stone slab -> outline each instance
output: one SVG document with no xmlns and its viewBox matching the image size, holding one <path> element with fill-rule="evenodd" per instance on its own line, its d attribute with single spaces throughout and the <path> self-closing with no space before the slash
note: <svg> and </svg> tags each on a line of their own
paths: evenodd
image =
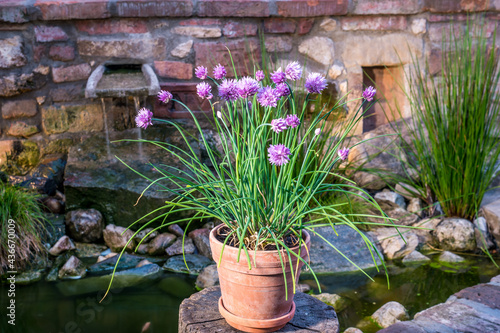
<svg viewBox="0 0 500 333">
<path fill-rule="evenodd" d="M 498 286 L 487 284 L 480 284 L 475 286 L 464 289 L 453 295 L 460 299 L 461 298 L 473 301 L 479 303 L 483 304 L 491 308 L 500 310 L 500 286 Z"/>
</svg>

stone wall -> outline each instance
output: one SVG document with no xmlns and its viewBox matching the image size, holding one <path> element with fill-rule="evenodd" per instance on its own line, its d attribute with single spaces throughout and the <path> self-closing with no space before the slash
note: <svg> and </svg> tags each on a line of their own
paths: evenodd
<svg viewBox="0 0 500 333">
<path fill-rule="evenodd" d="M 108 117 L 104 117 L 102 101 L 84 98 L 84 87 L 91 72 L 101 63 L 151 63 L 161 83 L 196 103 L 192 90 L 198 81 L 194 76 L 194 68 L 199 65 L 230 64 L 225 45 L 230 49 L 240 72 L 252 66 L 247 56 L 251 51 L 258 60 L 260 56 L 259 30 L 265 33 L 265 49 L 283 59 L 304 61 L 307 57 L 308 70 L 324 72 L 332 85 L 341 95 L 351 90 L 353 97 L 359 96 L 363 87 L 363 71 L 376 66 L 378 72 L 387 66 L 400 73 L 411 60 L 411 53 L 420 60 L 429 58 L 432 74 L 438 73 L 442 33 L 447 30 L 451 21 L 466 22 L 468 12 L 473 12 L 472 19 L 485 19 L 487 37 L 491 36 L 500 19 L 500 0 L 249 0 L 245 1 L 223 0 L 176 0 L 172 1 L 144 0 L 84 0 L 76 1 L 32 0 L 8 0 L 0 2 L 0 163 L 4 163 L 6 153 L 28 140 L 37 143 L 41 155 L 65 152 L 68 146 L 106 128 L 112 131 L 133 127 L 134 103 L 128 99 L 113 102 Z M 165 116 L 175 116 L 175 112 L 157 109 L 156 113 Z M 141 102 L 154 105 L 153 98 Z M 383 85 L 390 87 L 385 74 Z"/>
</svg>

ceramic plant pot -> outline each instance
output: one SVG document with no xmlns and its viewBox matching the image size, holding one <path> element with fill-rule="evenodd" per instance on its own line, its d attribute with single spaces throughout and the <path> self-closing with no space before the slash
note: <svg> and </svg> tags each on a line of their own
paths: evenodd
<svg viewBox="0 0 500 333">
<path fill-rule="evenodd" d="M 246 253 L 242 250 L 239 263 L 237 262 L 238 254 L 238 248 L 226 245 L 223 251 L 222 260 L 218 270 L 220 285 L 222 296 L 219 302 L 219 310 L 230 326 L 245 332 L 273 332 L 280 329 L 293 318 L 295 311 L 295 305 L 293 301 L 293 283 L 290 264 L 286 251 L 281 250 L 286 272 L 286 284 L 284 279 L 283 270 L 278 251 L 249 251 L 252 269 L 249 271 Z M 218 264 L 223 245 L 215 236 L 218 229 L 224 225 L 219 225 L 210 232 L 210 242 L 214 261 Z M 309 261 L 307 246 L 301 245 L 300 255 L 304 260 Z M 302 235 L 309 250 L 310 244 L 310 235 L 304 231 Z M 295 275 L 298 259 L 292 255 L 293 270 Z M 298 274 L 294 277 L 298 280 L 303 262 L 299 261 Z M 292 248 L 295 253 L 299 254 L 299 246 Z M 288 293 L 288 299 L 286 295 L 286 289 Z"/>
</svg>

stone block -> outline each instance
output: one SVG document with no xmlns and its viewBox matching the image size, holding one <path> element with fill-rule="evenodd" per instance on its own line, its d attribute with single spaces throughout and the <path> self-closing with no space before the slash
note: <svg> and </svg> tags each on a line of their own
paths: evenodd
<svg viewBox="0 0 500 333">
<path fill-rule="evenodd" d="M 51 106 L 46 108 L 42 108 L 42 123 L 43 129 L 46 134 L 55 134 L 67 132 L 95 132 L 102 131 L 104 124 L 102 110 L 101 106 L 96 104 L 84 104 L 86 105 Z"/>
<path fill-rule="evenodd" d="M 269 19 L 264 21 L 264 32 L 267 33 L 294 33 L 297 25 L 295 21 L 291 19 L 273 18 Z"/>
<path fill-rule="evenodd" d="M 92 0 L 64 1 L 42 0 L 36 0 L 34 6 L 40 10 L 42 15 L 42 20 L 59 20 L 82 19 L 97 19 L 110 17 L 111 15 L 108 9 L 108 0 Z"/>
<path fill-rule="evenodd" d="M 57 26 L 35 26 L 34 30 L 35 32 L 35 40 L 38 42 L 45 42 L 64 41 L 68 40 L 68 37 L 65 31 L 61 28 Z"/>
<path fill-rule="evenodd" d="M 39 132 L 39 129 L 34 125 L 30 125 L 23 121 L 19 121 L 11 123 L 7 131 L 7 134 L 11 136 L 20 137 L 24 137 L 26 138 Z"/>
<path fill-rule="evenodd" d="M 235 38 L 249 36 L 255 36 L 257 33 L 257 25 L 253 23 L 242 23 L 235 21 L 228 21 L 224 26 L 222 30 L 225 37 L 231 38 Z"/>
<path fill-rule="evenodd" d="M 432 12 L 444 13 L 467 12 L 477 12 L 484 11 L 489 9 L 489 0 L 464 0 L 460 1 L 452 0 L 424 0 L 424 10 Z"/>
<path fill-rule="evenodd" d="M 190 36 L 197 38 L 216 38 L 221 37 L 221 28 L 209 27 L 184 26 L 182 27 L 175 27 L 172 31 L 176 34 Z"/>
<path fill-rule="evenodd" d="M 169 78 L 189 80 L 193 77 L 193 65 L 189 63 L 180 62 L 174 61 L 155 61 L 154 64 L 155 69 L 158 75 L 162 77 Z"/>
<path fill-rule="evenodd" d="M 35 61 L 35 62 L 39 62 L 45 55 L 46 51 L 46 46 L 44 45 L 38 45 L 33 47 L 33 57 Z"/>
<path fill-rule="evenodd" d="M 368 17 L 358 16 L 348 17 L 342 18 L 341 22 L 342 30 L 346 31 L 369 30 L 378 30 L 382 31 L 399 30 L 405 30 L 407 27 L 407 20 L 405 16 L 372 16 Z"/>
<path fill-rule="evenodd" d="M 94 57 L 120 58 L 147 60 L 154 59 L 166 59 L 166 50 L 164 38 L 152 38 L 148 35 L 146 35 L 142 38 L 133 39 L 123 38 L 104 39 L 100 38 L 79 38 L 77 41 L 78 52 L 83 56 Z"/>
<path fill-rule="evenodd" d="M 292 49 L 292 37 L 288 36 L 284 36 L 282 37 L 266 37 L 265 41 L 265 45 L 266 51 L 273 53 L 276 52 L 290 52 Z"/>
<path fill-rule="evenodd" d="M 304 0 L 275 0 L 279 16 L 290 17 L 303 17 L 324 16 L 343 15 L 347 14 L 349 2 L 348 0 L 318 0 L 314 1 Z"/>
<path fill-rule="evenodd" d="M 53 81 L 57 83 L 84 80 L 88 78 L 91 73 L 91 69 L 90 65 L 85 63 L 77 65 L 62 67 L 56 67 L 52 68 Z"/>
<path fill-rule="evenodd" d="M 66 46 L 52 45 L 49 51 L 49 57 L 54 60 L 59 61 L 70 61 L 75 59 L 75 51 L 74 47 L 70 46 Z"/>
<path fill-rule="evenodd" d="M 420 34 L 424 34 L 427 30 L 426 25 L 428 24 L 427 23 L 426 19 L 422 18 L 416 18 L 418 19 L 414 19 L 411 24 L 411 29 L 412 33 L 416 35 Z"/>
<path fill-rule="evenodd" d="M 118 34 L 116 33 L 133 34 L 144 33 L 149 32 L 145 21 L 140 20 L 136 19 L 121 19 L 117 20 L 87 20 L 74 22 L 78 31 L 87 33 L 91 35 Z"/>
<path fill-rule="evenodd" d="M 418 0 L 386 0 L 382 1 L 378 0 L 358 0 L 354 8 L 353 13 L 361 15 L 386 14 L 414 14 L 419 12 L 421 7 Z"/>
<path fill-rule="evenodd" d="M 27 62 L 26 58 L 23 52 L 23 46 L 22 39 L 19 35 L 14 37 L 0 40 L 0 68 L 20 67 L 26 64 Z"/>
<path fill-rule="evenodd" d="M 270 16 L 269 0 L 200 0 L 198 3 L 198 16 L 203 17 L 209 16 L 210 17 L 266 17 Z"/>
<path fill-rule="evenodd" d="M 332 40 L 326 37 L 319 37 L 315 36 L 302 42 L 299 46 L 299 52 L 306 55 L 310 58 L 324 65 L 329 65 L 333 62 L 334 56 L 334 44 Z"/>
<path fill-rule="evenodd" d="M 325 31 L 330 32 L 335 30 L 337 26 L 337 21 L 331 18 L 324 18 L 320 24 L 320 28 Z"/>
<path fill-rule="evenodd" d="M 18 75 L 12 74 L 8 76 L 0 77 L 0 96 L 8 97 L 18 95 L 22 93 L 38 89 L 43 86 L 46 82 L 46 77 L 35 73 L 31 73 L 29 74 L 22 74 Z"/>
<path fill-rule="evenodd" d="M 189 0 L 171 0 L 167 1 L 161 0 L 116 0 L 116 15 L 122 17 L 182 17 L 191 16 L 193 13 L 193 1 Z"/>
<path fill-rule="evenodd" d="M 74 84 L 66 86 L 56 88 L 49 90 L 49 95 L 53 102 L 65 102 L 72 101 L 80 99 L 84 97 L 84 85 L 80 84 Z"/>
<path fill-rule="evenodd" d="M 179 22 L 178 25 L 183 26 L 204 26 L 217 25 L 217 26 L 221 24 L 221 21 L 218 19 L 206 19 L 202 18 L 204 19 L 194 19 L 184 20 Z"/>
<path fill-rule="evenodd" d="M 482 207 L 481 210 L 480 215 L 484 217 L 488 226 L 489 231 L 494 238 L 497 244 L 500 244 L 500 199 Z"/>
<path fill-rule="evenodd" d="M 310 32 L 314 24 L 314 18 L 306 19 L 303 18 L 298 21 L 297 29 L 297 33 L 300 35 L 302 35 L 306 34 Z"/>
<path fill-rule="evenodd" d="M 171 55 L 175 57 L 181 58 L 185 58 L 190 52 L 192 48 L 193 44 L 193 40 L 189 40 L 189 41 L 182 43 L 178 45 L 171 51 Z"/>
<path fill-rule="evenodd" d="M 35 100 L 18 100 L 14 101 L 9 101 L 5 102 L 2 106 L 2 117 L 5 119 L 12 119 L 24 117 L 34 117 L 37 113 L 37 108 Z"/>
<path fill-rule="evenodd" d="M 0 140 L 0 166 L 4 164 L 6 161 L 6 155 L 11 153 L 14 150 L 15 140 Z"/>
<path fill-rule="evenodd" d="M 28 22 L 28 8 L 25 0 L 18 0 L 16 1 L 12 1 L 0 3 L 0 22 L 17 23 L 21 23 Z"/>
</svg>

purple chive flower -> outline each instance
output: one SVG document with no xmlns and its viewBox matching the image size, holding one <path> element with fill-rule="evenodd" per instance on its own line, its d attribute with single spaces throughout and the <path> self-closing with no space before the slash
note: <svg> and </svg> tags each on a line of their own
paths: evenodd
<svg viewBox="0 0 500 333">
<path fill-rule="evenodd" d="M 213 96 L 211 92 L 211 87 L 208 83 L 204 82 L 200 82 L 196 87 L 198 96 L 202 98 L 211 99 Z"/>
<path fill-rule="evenodd" d="M 203 66 L 200 66 L 195 69 L 195 74 L 198 78 L 203 80 L 207 78 L 208 74 L 208 72 L 207 68 Z"/>
<path fill-rule="evenodd" d="M 279 133 L 287 129 L 287 127 L 286 120 L 282 118 L 277 118 L 279 119 L 273 119 L 271 122 L 271 126 L 272 130 L 276 133 Z"/>
<path fill-rule="evenodd" d="M 302 71 L 301 67 L 297 61 L 291 62 L 293 63 L 288 64 L 285 70 L 286 78 L 293 81 L 299 80 L 301 77 Z"/>
<path fill-rule="evenodd" d="M 297 115 L 293 114 L 294 115 L 288 115 L 286 118 L 286 125 L 291 128 L 295 128 L 299 126 L 300 122 L 300 121 Z"/>
<path fill-rule="evenodd" d="M 258 82 L 262 81 L 265 77 L 264 71 L 260 70 L 255 73 L 255 78 Z"/>
<path fill-rule="evenodd" d="M 218 80 L 224 78 L 227 74 L 225 67 L 220 64 L 218 64 L 213 70 L 213 72 L 214 78 Z"/>
<path fill-rule="evenodd" d="M 321 134 L 321 129 L 319 128 L 318 127 L 315 131 L 315 135 L 318 136 Z"/>
<path fill-rule="evenodd" d="M 163 103 L 168 103 L 173 97 L 171 93 L 167 91 L 161 90 L 160 91 L 157 96 L 158 100 Z"/>
<path fill-rule="evenodd" d="M 286 96 L 290 95 L 290 91 L 287 84 L 284 82 L 276 85 L 275 90 L 277 96 L 280 97 Z"/>
<path fill-rule="evenodd" d="M 237 84 L 238 83 L 234 80 L 230 80 L 224 79 L 220 85 L 219 88 L 219 95 L 223 100 L 228 101 L 235 101 L 240 97 L 238 93 Z"/>
<path fill-rule="evenodd" d="M 146 108 L 141 108 L 135 118 L 136 123 L 137 127 L 146 129 L 149 125 L 153 125 L 152 122 L 153 113 L 148 109 Z"/>
<path fill-rule="evenodd" d="M 278 84 L 284 82 L 286 78 L 286 74 L 281 70 L 281 67 L 273 73 L 271 75 L 271 80 L 276 84 Z"/>
<path fill-rule="evenodd" d="M 277 102 L 279 98 L 276 93 L 274 89 L 271 87 L 267 86 L 260 89 L 259 90 L 257 94 L 257 99 L 261 106 L 271 106 L 275 107 L 277 106 Z"/>
<path fill-rule="evenodd" d="M 327 82 L 326 84 L 326 79 L 319 73 L 310 73 L 306 80 L 305 87 L 309 93 L 319 93 L 326 88 Z"/>
<path fill-rule="evenodd" d="M 341 160 L 346 160 L 348 156 L 350 150 L 348 149 L 350 148 L 343 148 L 338 150 L 338 154 Z"/>
<path fill-rule="evenodd" d="M 246 98 L 250 97 L 254 95 L 258 92 L 259 86 L 258 82 L 254 79 L 250 77 L 244 77 L 238 81 L 237 88 L 239 94 L 242 98 Z"/>
<path fill-rule="evenodd" d="M 268 148 L 268 152 L 269 162 L 274 165 L 280 166 L 285 164 L 289 162 L 290 160 L 289 155 L 291 155 L 291 152 L 289 148 L 282 144 L 278 144 L 276 145 L 272 145 Z"/>
<path fill-rule="evenodd" d="M 371 86 L 370 86 L 366 88 L 362 94 L 362 96 L 365 100 L 369 102 L 373 100 L 373 96 L 374 97 L 376 93 L 376 89 Z"/>
</svg>

